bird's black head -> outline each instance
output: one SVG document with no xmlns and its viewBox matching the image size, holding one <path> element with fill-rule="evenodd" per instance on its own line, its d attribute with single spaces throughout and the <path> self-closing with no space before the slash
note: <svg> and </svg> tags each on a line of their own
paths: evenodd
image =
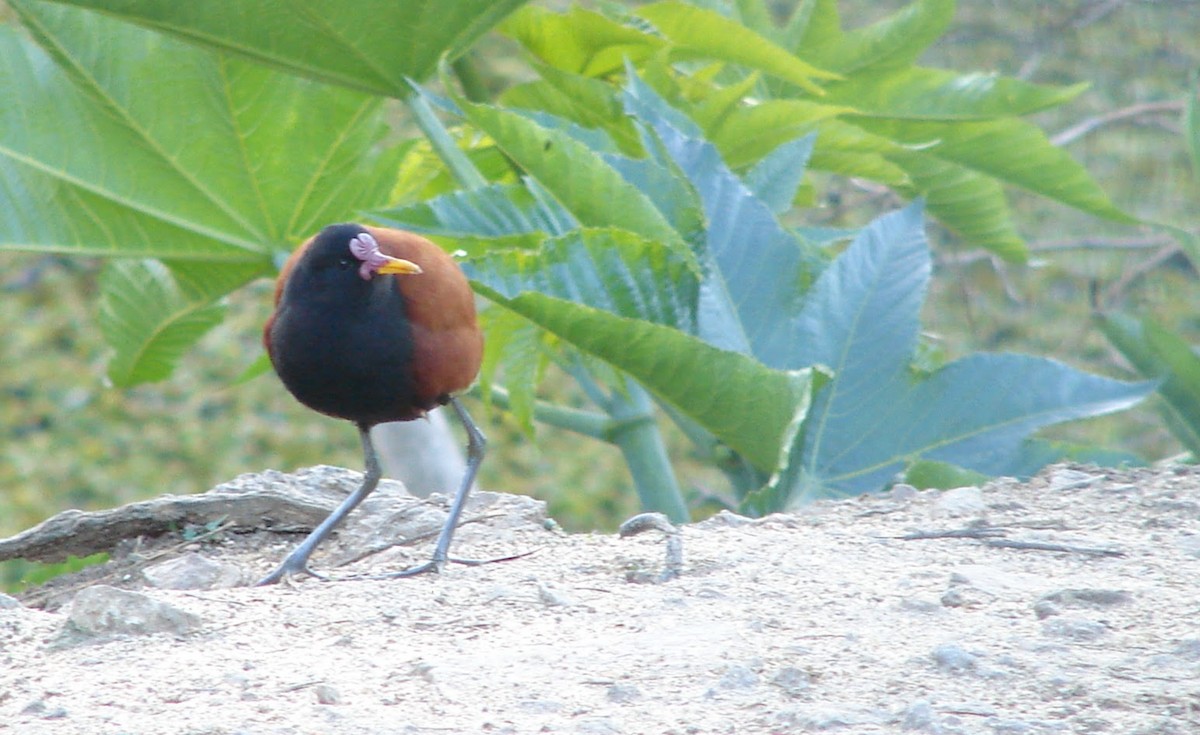
<svg viewBox="0 0 1200 735">
<path fill-rule="evenodd" d="M 337 294 L 347 298 L 370 291 L 372 282 L 379 275 L 396 274 L 400 275 L 421 273 L 420 267 L 409 261 L 390 256 L 381 251 L 381 246 L 364 226 L 352 222 L 327 226 L 308 243 L 287 280 L 286 291 L 304 293 L 316 298 L 318 294 Z"/>
</svg>

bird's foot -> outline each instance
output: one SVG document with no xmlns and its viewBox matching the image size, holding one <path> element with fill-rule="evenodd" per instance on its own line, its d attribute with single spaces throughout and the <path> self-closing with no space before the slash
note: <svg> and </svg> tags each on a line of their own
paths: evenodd
<svg viewBox="0 0 1200 735">
<path fill-rule="evenodd" d="M 311 570 L 307 565 L 307 559 L 293 559 L 289 557 L 268 575 L 256 582 L 254 586 L 265 586 L 275 584 L 284 580 L 291 581 L 300 576 L 310 576 L 323 581 L 330 581 L 329 577 Z"/>
<path fill-rule="evenodd" d="M 528 551 L 501 557 L 497 557 L 486 559 L 471 559 L 449 558 L 448 562 L 468 566 L 479 566 L 489 564 L 511 561 L 529 556 L 537 552 L 541 547 Z"/>
<path fill-rule="evenodd" d="M 432 573 L 437 574 L 441 572 L 448 560 L 435 558 L 427 562 L 398 572 L 379 575 L 375 578 L 384 579 L 404 578 L 416 576 L 427 573 Z"/>
<path fill-rule="evenodd" d="M 450 557 L 440 558 L 436 557 L 425 563 L 397 572 L 380 575 L 375 578 L 387 579 L 412 577 L 427 573 L 440 573 L 447 563 L 459 564 L 466 566 L 477 566 L 510 561 L 528 556 L 539 550 L 534 548 L 533 550 L 507 556 L 485 559 L 467 559 Z"/>
</svg>

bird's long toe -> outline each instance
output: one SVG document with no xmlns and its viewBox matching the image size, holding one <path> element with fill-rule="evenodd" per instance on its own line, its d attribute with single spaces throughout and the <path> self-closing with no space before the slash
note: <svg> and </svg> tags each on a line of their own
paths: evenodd
<svg viewBox="0 0 1200 735">
<path fill-rule="evenodd" d="M 315 572 L 308 567 L 306 561 L 301 561 L 293 564 L 290 559 L 284 561 L 281 565 L 269 574 L 258 581 L 254 586 L 269 586 L 285 580 L 291 581 L 301 576 L 309 576 L 324 581 L 330 581 L 328 576 Z"/>
</svg>

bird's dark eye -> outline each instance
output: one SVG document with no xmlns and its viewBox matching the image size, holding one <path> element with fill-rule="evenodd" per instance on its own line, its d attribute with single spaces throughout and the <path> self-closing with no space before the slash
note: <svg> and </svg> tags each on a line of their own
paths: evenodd
<svg viewBox="0 0 1200 735">
<path fill-rule="evenodd" d="M 353 261 L 349 258 L 340 258 L 337 262 L 337 267 L 341 270 L 350 270 L 353 266 Z"/>
</svg>

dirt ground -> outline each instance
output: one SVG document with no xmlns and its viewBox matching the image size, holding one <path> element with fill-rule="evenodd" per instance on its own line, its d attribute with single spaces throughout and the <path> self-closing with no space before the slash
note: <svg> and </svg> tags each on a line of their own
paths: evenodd
<svg viewBox="0 0 1200 735">
<path fill-rule="evenodd" d="M 244 581 L 266 572 L 299 537 L 295 534 L 218 532 L 189 544 L 177 535 L 123 547 L 108 566 L 0 606 L 0 732 L 27 735 L 187 734 L 614 733 L 1200 733 L 1200 472 L 1190 469 L 1112 471 L 1056 466 L 1027 484 L 1003 479 L 984 488 L 922 493 L 903 486 L 883 495 L 826 503 L 756 521 L 727 514 L 680 529 L 684 558 L 681 577 L 660 582 L 665 536 L 566 535 L 539 521 L 531 501 L 484 493 L 469 511 L 455 553 L 476 558 L 535 551 L 506 563 L 450 567 L 439 576 L 355 580 L 422 560 L 423 546 L 394 548 L 333 569 L 340 581 L 299 580 L 291 585 L 180 590 L 152 587 L 152 565 L 187 556 L 219 561 Z M 83 601 L 65 604 L 84 585 L 101 583 L 130 590 L 169 611 L 162 632 L 146 633 L 134 613 L 106 612 L 130 624 L 124 634 L 89 630 Z M 343 550 L 336 543 L 314 566 L 328 569 Z"/>
</svg>

